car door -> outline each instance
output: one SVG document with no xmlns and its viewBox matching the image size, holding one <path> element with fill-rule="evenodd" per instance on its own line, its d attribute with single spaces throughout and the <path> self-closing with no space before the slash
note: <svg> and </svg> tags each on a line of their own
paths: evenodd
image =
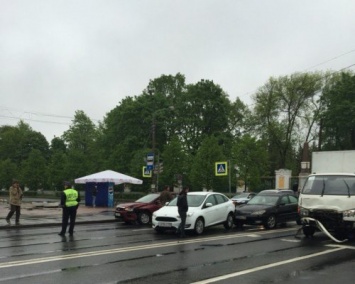
<svg viewBox="0 0 355 284">
<path fill-rule="evenodd" d="M 280 222 L 284 222 L 290 219 L 291 209 L 289 205 L 290 205 L 289 199 L 287 195 L 282 195 L 279 200 L 277 208 L 278 212 L 278 221 Z"/>
<path fill-rule="evenodd" d="M 216 223 L 216 221 L 218 217 L 218 208 L 216 199 L 213 193 L 206 198 L 206 199 L 202 207 L 202 213 L 204 217 L 205 221 L 205 226 L 209 226 L 212 224 Z M 209 203 L 213 205 L 209 207 L 205 206 Z"/>
<path fill-rule="evenodd" d="M 298 198 L 296 196 L 290 195 L 288 196 L 290 201 L 289 207 L 290 211 L 289 218 L 288 220 L 293 221 L 293 220 L 297 220 L 299 216 L 298 213 Z"/>
<path fill-rule="evenodd" d="M 223 195 L 219 194 L 215 194 L 216 199 L 218 204 L 217 203 L 216 218 L 216 222 L 219 223 L 226 221 L 229 211 L 228 205 L 227 203 L 228 199 L 226 199 Z"/>
<path fill-rule="evenodd" d="M 296 220 L 298 207 L 297 198 L 291 195 L 287 195 L 289 194 L 282 196 L 280 202 L 280 214 L 283 214 L 280 216 L 280 220 L 285 221 L 289 221 Z"/>
</svg>

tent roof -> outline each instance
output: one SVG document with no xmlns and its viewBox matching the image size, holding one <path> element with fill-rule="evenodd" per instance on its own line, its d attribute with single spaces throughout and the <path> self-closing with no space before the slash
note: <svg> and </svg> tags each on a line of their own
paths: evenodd
<svg viewBox="0 0 355 284">
<path fill-rule="evenodd" d="M 80 184 L 91 182 L 98 182 L 96 183 L 103 182 L 111 182 L 117 184 L 127 183 L 136 184 L 142 184 L 143 182 L 142 180 L 126 175 L 110 170 L 100 172 L 96 173 L 86 176 L 75 179 L 75 183 Z"/>
</svg>

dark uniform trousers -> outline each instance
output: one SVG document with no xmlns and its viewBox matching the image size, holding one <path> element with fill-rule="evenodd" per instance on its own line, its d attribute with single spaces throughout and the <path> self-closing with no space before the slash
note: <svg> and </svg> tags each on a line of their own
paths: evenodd
<svg viewBox="0 0 355 284">
<path fill-rule="evenodd" d="M 70 218 L 69 233 L 69 234 L 73 234 L 74 230 L 75 222 L 77 211 L 77 206 L 74 206 L 70 207 L 63 207 L 62 222 L 62 227 L 61 234 L 65 234 L 68 224 Z"/>
</svg>

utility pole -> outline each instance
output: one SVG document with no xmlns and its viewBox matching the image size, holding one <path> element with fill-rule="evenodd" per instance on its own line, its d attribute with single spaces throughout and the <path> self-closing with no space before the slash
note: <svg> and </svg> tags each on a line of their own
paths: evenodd
<svg viewBox="0 0 355 284">
<path fill-rule="evenodd" d="M 155 160 L 156 136 L 156 126 L 155 109 L 152 114 L 152 148 L 153 160 L 152 179 L 151 188 L 153 192 L 156 192 L 156 185 L 155 181 L 156 177 L 155 172 Z M 148 92 L 152 97 L 154 94 L 154 87 L 152 86 L 148 86 Z"/>
</svg>

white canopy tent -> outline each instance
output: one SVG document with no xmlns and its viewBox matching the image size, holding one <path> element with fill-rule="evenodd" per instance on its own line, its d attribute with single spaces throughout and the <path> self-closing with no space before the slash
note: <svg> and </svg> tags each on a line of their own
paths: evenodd
<svg viewBox="0 0 355 284">
<path fill-rule="evenodd" d="M 142 180 L 126 175 L 110 170 L 107 170 L 105 171 L 104 171 L 93 174 L 75 179 L 75 183 L 78 184 L 83 184 L 91 182 L 95 182 L 99 183 L 106 182 L 111 182 L 115 184 L 121 184 L 125 183 L 136 184 L 142 184 L 143 182 Z"/>
</svg>

